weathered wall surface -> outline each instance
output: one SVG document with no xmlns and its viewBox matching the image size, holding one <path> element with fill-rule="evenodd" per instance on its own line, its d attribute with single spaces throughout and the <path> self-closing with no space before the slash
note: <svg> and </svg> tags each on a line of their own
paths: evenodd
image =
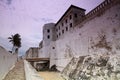
<svg viewBox="0 0 120 80">
<path fill-rule="evenodd" d="M 46 46 L 45 46 L 39 50 L 39 52 L 38 57 L 41 58 L 49 58 L 50 56 L 50 52 L 49 48 L 50 50 L 50 45 Z"/>
<path fill-rule="evenodd" d="M 120 53 L 120 13 L 120 4 L 113 6 L 100 15 L 97 16 L 93 19 L 87 21 L 81 22 L 83 23 L 76 26 L 68 32 L 67 32 L 63 35 L 57 40 L 54 42 L 53 42 L 55 45 L 55 49 L 50 51 L 51 55 L 51 65 L 54 64 L 56 64 L 58 69 L 61 71 L 62 71 L 64 67 L 65 67 L 72 57 L 85 55 L 92 54 L 98 53 L 96 54 L 105 53 Z"/>
<path fill-rule="evenodd" d="M 17 60 L 17 55 L 16 54 L 12 54 L 7 51 L 2 47 L 0 45 L 0 80 L 2 80 L 9 71 L 14 65 Z"/>
</svg>

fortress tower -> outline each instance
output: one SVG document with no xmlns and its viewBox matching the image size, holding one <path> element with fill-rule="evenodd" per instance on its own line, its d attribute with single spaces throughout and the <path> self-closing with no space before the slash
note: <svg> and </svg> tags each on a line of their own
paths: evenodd
<svg viewBox="0 0 120 80">
<path fill-rule="evenodd" d="M 50 42 L 55 40 L 55 36 L 54 25 L 56 24 L 52 23 L 47 23 L 49 24 L 45 24 L 43 27 L 43 46 L 47 46 L 51 43 Z"/>
</svg>

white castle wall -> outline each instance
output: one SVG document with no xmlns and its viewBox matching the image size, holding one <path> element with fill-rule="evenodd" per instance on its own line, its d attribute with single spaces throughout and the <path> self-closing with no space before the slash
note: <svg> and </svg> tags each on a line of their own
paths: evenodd
<svg viewBox="0 0 120 80">
<path fill-rule="evenodd" d="M 7 51 L 2 47 L 0 45 L 0 80 L 2 80 L 9 71 L 11 68 L 12 70 L 12 68 L 17 60 L 17 55 L 16 54 L 12 54 Z"/>
<path fill-rule="evenodd" d="M 45 46 L 39 50 L 39 52 L 38 57 L 41 58 L 49 58 L 50 56 L 50 51 L 49 53 L 50 49 L 49 51 L 50 46 L 48 45 L 49 46 Z"/>
<path fill-rule="evenodd" d="M 51 46 L 50 45 L 51 41 L 54 41 L 55 39 L 55 34 L 53 33 L 55 33 L 54 29 L 54 25 L 56 24 L 53 23 L 47 23 L 49 24 L 45 24 L 43 28 L 43 45 L 42 43 L 43 47 L 41 48 L 40 48 L 38 56 L 40 57 L 38 58 L 49 58 L 50 56 L 50 50 Z M 49 39 L 48 37 L 49 35 Z"/>
<path fill-rule="evenodd" d="M 57 40 L 56 41 L 51 43 L 52 46 L 50 47 L 54 46 L 52 45 L 54 42 L 55 48 L 55 50 L 52 50 L 50 51 L 51 55 L 51 65 L 56 64 L 58 69 L 58 70 L 62 71 L 65 66 L 67 65 L 71 58 L 77 56 L 82 55 L 86 55 L 98 53 L 98 54 L 103 53 L 120 53 L 120 13 L 120 6 L 119 4 L 115 6 L 114 6 L 107 10 L 102 14 L 97 16 L 93 19 L 86 21 L 76 26 L 75 27 L 72 31 L 72 29 L 68 32 L 67 32 L 63 35 Z"/>
</svg>

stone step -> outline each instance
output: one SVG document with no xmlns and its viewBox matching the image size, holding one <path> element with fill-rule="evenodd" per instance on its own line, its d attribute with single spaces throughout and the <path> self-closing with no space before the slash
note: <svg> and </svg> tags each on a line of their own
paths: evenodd
<svg viewBox="0 0 120 80">
<path fill-rule="evenodd" d="M 25 80 L 24 67 L 24 65 L 23 60 L 21 60 L 16 63 L 14 68 L 10 71 L 8 73 L 4 79 L 2 80 Z"/>
</svg>

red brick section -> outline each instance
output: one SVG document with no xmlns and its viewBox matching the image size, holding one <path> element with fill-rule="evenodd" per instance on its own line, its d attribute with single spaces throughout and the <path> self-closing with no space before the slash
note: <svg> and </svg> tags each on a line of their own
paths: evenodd
<svg viewBox="0 0 120 80">
<path fill-rule="evenodd" d="M 21 60 L 16 63 L 14 68 L 10 71 L 8 73 L 5 78 L 5 79 L 2 80 L 25 80 L 24 66 L 24 64 L 23 60 Z"/>
</svg>

